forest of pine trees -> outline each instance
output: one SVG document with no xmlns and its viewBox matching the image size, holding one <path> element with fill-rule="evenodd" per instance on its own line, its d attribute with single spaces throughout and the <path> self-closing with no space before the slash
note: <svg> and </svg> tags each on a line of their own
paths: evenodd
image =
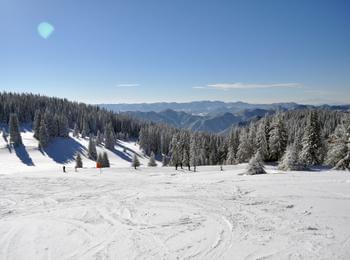
<svg viewBox="0 0 350 260">
<path fill-rule="evenodd" d="M 72 102 L 62 99 L 29 94 L 0 93 L 0 123 L 9 128 L 3 130 L 3 136 L 7 130 L 10 137 L 10 143 L 14 146 L 22 145 L 20 130 L 20 125 L 32 125 L 34 137 L 38 139 L 40 148 L 45 148 L 53 138 L 58 137 L 67 138 L 69 131 L 73 131 L 73 136 L 89 137 L 89 143 L 88 156 L 93 160 L 102 161 L 109 166 L 107 154 L 97 154 L 96 145 L 103 145 L 108 149 L 113 150 L 118 139 L 132 139 L 137 141 L 146 155 L 151 156 L 150 165 L 154 165 L 153 158 L 163 157 L 163 166 L 168 165 L 196 171 L 199 165 L 217 165 L 247 163 L 258 153 L 258 162 L 278 162 L 281 170 L 297 170 L 324 164 L 340 169 L 350 169 L 350 116 L 348 112 L 335 111 L 324 109 L 302 109 L 276 113 L 253 121 L 245 125 L 233 128 L 229 133 L 220 135 L 174 128 L 167 125 L 148 122 L 135 119 L 123 113 L 115 113 L 95 106 Z M 138 166 L 137 157 L 132 167 Z"/>
</svg>

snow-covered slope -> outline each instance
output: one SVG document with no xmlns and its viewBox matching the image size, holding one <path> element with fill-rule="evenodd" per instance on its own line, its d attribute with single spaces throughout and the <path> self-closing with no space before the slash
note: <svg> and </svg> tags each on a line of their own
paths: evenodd
<svg viewBox="0 0 350 260">
<path fill-rule="evenodd" d="M 11 149 L 7 146 L 7 142 L 0 136 L 0 172 L 12 172 L 20 170 L 25 171 L 32 170 L 36 171 L 42 169 L 51 169 L 61 171 L 62 165 L 66 165 L 67 169 L 73 169 L 75 164 L 74 160 L 77 153 L 82 153 L 83 166 L 87 168 L 95 167 L 95 162 L 87 158 L 88 139 L 80 138 L 75 138 L 71 134 L 69 138 L 55 138 L 46 149 L 42 151 L 38 149 L 38 142 L 33 136 L 33 132 L 27 130 L 21 133 L 23 141 L 24 147 L 20 147 L 15 149 Z M 112 167 L 129 167 L 134 154 L 137 154 L 142 165 L 147 165 L 148 159 L 143 154 L 138 145 L 134 142 L 126 142 L 119 140 L 118 141 L 114 151 L 107 150 L 102 146 L 97 146 L 97 152 L 107 152 Z"/>
<path fill-rule="evenodd" d="M 218 171 L 218 167 L 199 167 L 199 172 L 178 171 L 165 167 L 133 169 L 129 167 L 105 169 L 101 174 L 95 169 L 80 169 L 78 173 L 73 172 L 63 173 L 53 170 L 38 169 L 34 172 L 21 172 L 9 174 L 0 174 L 0 259 L 197 259 L 350 259 L 350 176 L 348 172 L 304 172 L 280 173 L 274 168 L 268 167 L 268 175 L 252 176 L 242 176 L 238 174 L 245 171 L 245 165 L 225 167 L 223 172 Z"/>
</svg>

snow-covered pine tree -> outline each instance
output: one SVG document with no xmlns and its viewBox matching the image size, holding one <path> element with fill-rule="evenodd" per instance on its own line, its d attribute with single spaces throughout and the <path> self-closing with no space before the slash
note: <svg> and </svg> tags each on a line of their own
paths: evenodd
<svg viewBox="0 0 350 260">
<path fill-rule="evenodd" d="M 334 169 L 339 170 L 350 170 L 350 117 L 348 114 L 341 124 L 337 127 L 332 135 L 331 135 L 329 143 L 329 147 L 327 155 L 327 159 L 326 161 L 328 165 L 334 166 Z"/>
<path fill-rule="evenodd" d="M 257 136 L 257 130 L 255 125 L 256 124 L 252 122 L 249 127 L 248 139 L 250 152 L 251 155 L 255 155 L 255 154 L 257 150 L 257 145 L 256 140 L 257 142 L 256 134 Z"/>
<path fill-rule="evenodd" d="M 50 112 L 49 109 L 46 109 L 43 117 L 45 122 L 45 124 L 49 137 L 53 137 L 57 136 L 57 125 L 54 119 L 53 113 Z"/>
<path fill-rule="evenodd" d="M 80 153 L 78 153 L 76 157 L 75 163 L 75 167 L 78 168 L 82 168 L 83 166 L 82 158 L 81 157 Z"/>
<path fill-rule="evenodd" d="M 84 119 L 83 124 L 83 126 L 81 134 L 82 138 L 84 138 L 90 135 L 90 127 L 87 119 Z"/>
<path fill-rule="evenodd" d="M 167 155 L 163 154 L 162 157 L 162 167 L 164 167 L 168 165 L 168 162 L 169 160 Z"/>
<path fill-rule="evenodd" d="M 229 151 L 227 153 L 226 164 L 231 165 L 236 164 L 237 160 L 236 159 L 236 155 L 238 150 L 239 144 L 239 132 L 237 128 L 235 128 L 231 130 L 229 137 L 227 150 Z"/>
<path fill-rule="evenodd" d="M 97 157 L 96 143 L 95 142 L 93 139 L 92 134 L 89 139 L 88 150 L 88 155 L 89 159 L 96 161 Z"/>
<path fill-rule="evenodd" d="M 102 167 L 107 168 L 111 167 L 110 166 L 110 164 L 107 152 L 104 151 L 102 157 Z"/>
<path fill-rule="evenodd" d="M 46 124 L 46 121 L 42 119 L 40 127 L 38 141 L 39 139 L 39 148 L 45 148 L 49 144 L 50 138 Z"/>
<path fill-rule="evenodd" d="M 348 139 L 349 137 L 347 131 L 347 127 L 345 124 L 341 124 L 339 125 L 338 125 L 334 132 L 331 136 L 329 141 L 328 152 L 326 158 L 326 164 L 331 165 L 329 166 L 334 166 L 348 154 Z"/>
<path fill-rule="evenodd" d="M 12 113 L 10 116 L 9 122 L 9 126 L 10 142 L 15 147 L 22 145 L 22 140 L 19 125 L 17 114 Z"/>
<path fill-rule="evenodd" d="M 41 117 L 41 112 L 39 109 L 35 111 L 35 113 L 33 125 L 34 136 L 37 140 L 39 138 L 39 134 L 41 123 L 42 118 Z"/>
<path fill-rule="evenodd" d="M 79 128 L 77 123 L 74 124 L 73 135 L 75 137 L 79 137 Z"/>
<path fill-rule="evenodd" d="M 59 119 L 59 123 L 58 136 L 62 137 L 66 137 L 65 138 L 69 136 L 69 126 L 67 117 L 63 115 L 60 115 L 58 119 Z"/>
<path fill-rule="evenodd" d="M 240 133 L 239 140 L 239 144 L 237 153 L 236 158 L 237 156 L 237 162 L 240 163 L 246 162 L 252 157 L 250 143 L 249 144 L 248 134 L 246 129 L 242 129 Z"/>
<path fill-rule="evenodd" d="M 198 141 L 195 134 L 192 134 L 190 140 L 190 165 L 194 168 L 194 172 L 196 172 L 196 169 L 199 164 L 199 154 L 200 150 L 199 146 Z"/>
<path fill-rule="evenodd" d="M 103 140 L 102 135 L 100 131 L 100 130 L 97 131 L 96 140 L 96 145 L 101 145 L 102 141 Z"/>
<path fill-rule="evenodd" d="M 179 134 L 175 134 L 172 139 L 170 146 L 171 146 L 170 151 L 171 151 L 170 164 L 173 166 L 175 166 L 176 171 L 178 167 L 182 162 L 182 152 L 180 140 L 180 136 Z"/>
<path fill-rule="evenodd" d="M 155 160 L 155 156 L 154 152 L 151 152 L 151 153 L 148 164 L 149 167 L 153 167 L 157 166 L 157 164 Z"/>
<path fill-rule="evenodd" d="M 323 159 L 323 143 L 321 134 L 321 130 L 317 112 L 318 111 L 314 110 L 310 112 L 307 123 L 302 142 L 302 148 L 300 156 L 301 161 L 307 166 L 310 165 L 316 165 L 322 163 Z"/>
<path fill-rule="evenodd" d="M 110 150 L 114 150 L 115 142 L 115 136 L 112 124 L 109 123 L 106 128 L 105 133 L 105 147 Z"/>
<path fill-rule="evenodd" d="M 134 154 L 133 157 L 131 165 L 133 168 L 138 169 L 136 168 L 140 166 L 140 162 L 136 154 Z"/>
<path fill-rule="evenodd" d="M 266 174 L 266 172 L 264 168 L 263 162 L 261 157 L 260 152 L 257 152 L 250 160 L 247 169 L 247 174 L 249 175 Z"/>
<path fill-rule="evenodd" d="M 269 141 L 270 141 L 269 145 L 270 151 L 270 158 L 272 161 L 276 161 L 280 160 L 284 153 L 287 146 L 288 137 L 287 132 L 287 131 L 283 122 L 281 115 L 277 115 L 273 123 L 272 128 L 270 132 L 270 137 Z"/>
<path fill-rule="evenodd" d="M 300 163 L 299 158 L 299 152 L 297 148 L 296 144 L 291 144 L 293 145 L 288 146 L 285 153 L 282 158 L 280 162 L 279 161 L 278 169 L 284 171 L 296 171 L 303 170 L 304 168 L 302 164 Z"/>
<path fill-rule="evenodd" d="M 267 128 L 266 123 L 266 119 L 262 119 L 259 124 L 258 127 L 256 138 L 256 143 L 257 151 L 259 151 L 261 155 L 263 161 L 265 161 L 269 159 L 269 155 L 268 140 L 266 128 Z"/>
<path fill-rule="evenodd" d="M 181 148 L 182 148 L 180 152 L 182 152 L 181 159 L 181 166 L 183 165 L 187 167 L 190 172 L 190 136 L 188 132 L 186 131 L 187 132 L 183 132 L 180 138 L 180 142 Z"/>
</svg>

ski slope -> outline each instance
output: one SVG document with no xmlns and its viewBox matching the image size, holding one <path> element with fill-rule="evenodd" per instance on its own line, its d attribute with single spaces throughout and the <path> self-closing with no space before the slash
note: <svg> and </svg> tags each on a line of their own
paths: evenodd
<svg viewBox="0 0 350 260">
<path fill-rule="evenodd" d="M 81 169 L 76 173 L 71 169 L 65 174 L 53 168 L 35 167 L 9 172 L 1 168 L 0 181 L 0 259 L 350 259 L 350 174 L 346 172 L 323 171 L 319 172 L 302 172 L 280 173 L 273 167 L 267 167 L 268 175 L 252 176 L 241 175 L 245 170 L 246 165 L 228 166 L 221 173 L 217 167 L 199 167 L 199 172 L 177 171 L 169 167 L 143 168 L 136 170 L 129 167 L 119 167 L 104 169 L 102 173 L 93 168 Z M 38 159 L 30 151 L 34 162 Z"/>
<path fill-rule="evenodd" d="M 89 138 L 75 138 L 71 134 L 69 138 L 56 138 L 52 140 L 48 147 L 42 151 L 38 149 L 38 142 L 33 136 L 33 132 L 24 128 L 21 134 L 24 146 L 15 149 L 11 149 L 7 146 L 7 142 L 0 136 L 0 168 L 7 172 L 28 171 L 35 171 L 43 169 L 51 169 L 54 171 L 62 171 L 62 166 L 66 165 L 67 169 L 74 169 L 75 163 L 75 157 L 79 152 L 82 156 L 83 166 L 86 168 L 92 168 L 96 166 L 96 163 L 88 158 L 87 154 Z M 118 140 L 114 151 L 106 150 L 102 145 L 97 147 L 97 151 L 98 153 L 106 151 L 110 161 L 111 167 L 129 167 L 134 153 L 138 156 L 140 161 L 143 166 L 148 164 L 148 158 L 144 156 L 138 145 L 134 142 L 126 142 Z"/>
</svg>

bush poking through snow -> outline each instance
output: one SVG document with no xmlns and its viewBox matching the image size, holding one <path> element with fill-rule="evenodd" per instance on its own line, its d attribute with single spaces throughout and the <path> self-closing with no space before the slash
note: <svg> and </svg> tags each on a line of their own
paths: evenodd
<svg viewBox="0 0 350 260">
<path fill-rule="evenodd" d="M 257 152 L 254 157 L 251 158 L 248 165 L 247 172 L 245 172 L 249 175 L 266 174 L 266 172 L 264 168 L 263 162 L 261 157 L 260 152 Z"/>
</svg>

